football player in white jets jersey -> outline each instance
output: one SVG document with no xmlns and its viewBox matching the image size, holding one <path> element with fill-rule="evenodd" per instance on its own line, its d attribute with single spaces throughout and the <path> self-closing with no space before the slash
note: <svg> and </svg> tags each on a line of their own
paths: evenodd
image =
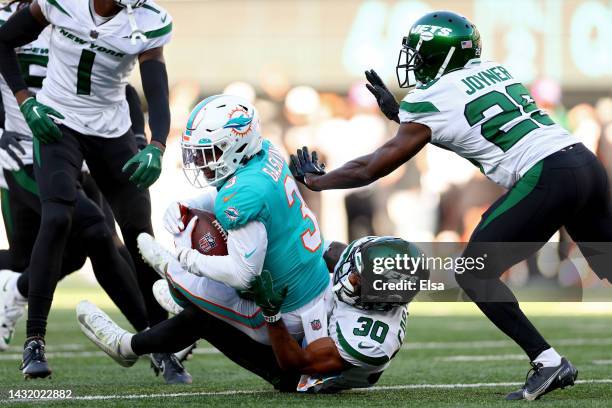
<svg viewBox="0 0 612 408">
<path fill-rule="evenodd" d="M 348 245 L 336 242 L 326 242 L 325 260 L 334 277 L 333 300 L 329 305 L 330 320 L 328 335 L 316 338 L 303 349 L 287 328 L 281 308 L 287 294 L 287 288 L 273 287 L 272 275 L 266 269 L 255 278 L 252 289 L 254 301 L 243 299 L 243 303 L 250 303 L 257 316 L 263 314 L 262 325 L 245 327 L 225 321 L 222 313 L 202 310 L 195 301 L 184 296 L 171 281 L 158 281 L 155 286 L 159 302 L 177 315 L 145 331 L 133 334 L 121 328 L 105 313 L 90 302 L 84 301 L 77 306 L 77 318 L 81 328 L 88 338 L 123 367 L 133 366 L 139 356 L 154 352 L 174 351 L 203 338 L 210 342 L 232 360 L 284 391 L 321 392 L 333 392 L 345 389 L 369 387 L 375 384 L 402 346 L 406 330 L 407 304 L 419 291 L 412 291 L 404 302 L 368 303 L 362 301 L 360 284 L 363 273 L 373 265 L 368 260 L 382 253 L 388 258 L 412 253 L 410 244 L 396 237 L 365 237 Z M 202 299 L 213 299 L 215 304 L 226 311 L 235 314 L 238 294 L 220 283 L 203 277 L 209 282 L 203 288 Z M 142 253 L 158 266 L 160 274 L 166 274 L 168 262 L 175 262 L 170 254 L 156 251 L 157 255 Z M 430 273 L 424 270 L 418 270 L 415 276 L 420 280 L 426 280 Z M 313 330 L 320 330 L 324 323 L 315 319 L 310 323 Z M 162 263 L 153 258 L 166 258 Z M 298 382 L 299 374 L 305 374 Z"/>
<path fill-rule="evenodd" d="M 170 125 L 167 76 L 162 49 L 171 39 L 172 20 L 168 13 L 152 1 L 140 0 L 37 0 L 16 13 L 0 28 L 0 72 L 16 98 L 20 109 L 34 137 L 34 170 L 42 208 L 40 228 L 31 257 L 30 268 L 31 282 L 36 282 L 36 291 L 30 286 L 28 304 L 27 338 L 39 344 L 27 348 L 23 358 L 28 364 L 47 365 L 43 348 L 47 318 L 53 294 L 61 269 L 62 259 L 79 189 L 79 179 L 82 161 L 86 160 L 93 177 L 111 206 L 137 270 L 139 285 L 145 299 L 150 325 L 163 320 L 168 316 L 154 300 L 150 289 L 155 280 L 155 272 L 143 262 L 136 252 L 136 237 L 143 232 L 152 233 L 148 187 L 159 177 L 163 152 Z M 15 49 L 31 42 L 48 26 L 52 28 L 47 73 L 41 90 L 35 97 L 29 90 L 16 59 Z M 131 124 L 125 90 L 128 76 L 139 61 L 144 92 L 148 102 L 151 143 L 139 152 L 130 130 Z"/>
<path fill-rule="evenodd" d="M 397 135 L 371 154 L 358 158 L 327 174 L 307 150 L 300 150 L 292 159 L 294 177 L 315 191 L 364 186 L 384 177 L 409 160 L 429 143 L 448 149 L 471 161 L 490 179 L 510 190 L 484 214 L 473 234 L 463 256 L 470 257 L 488 256 L 484 270 L 456 274 L 457 282 L 490 320 L 521 347 L 532 361 L 533 371 L 521 389 L 508 395 L 507 399 L 536 399 L 553 390 L 573 385 L 577 374 L 576 368 L 554 350 L 524 315 L 511 291 L 499 278 L 506 269 L 535 252 L 563 225 L 580 247 L 591 267 L 600 278 L 611 280 L 612 207 L 610 202 L 606 172 L 595 156 L 571 134 L 553 121 L 534 101 L 526 88 L 501 64 L 481 61 L 481 39 L 477 28 L 463 16 L 446 11 L 428 13 L 416 21 L 403 41 L 397 71 L 400 87 L 416 86 L 399 105 L 374 71 L 367 72 L 368 85 L 386 116 L 400 124 Z"/>
</svg>

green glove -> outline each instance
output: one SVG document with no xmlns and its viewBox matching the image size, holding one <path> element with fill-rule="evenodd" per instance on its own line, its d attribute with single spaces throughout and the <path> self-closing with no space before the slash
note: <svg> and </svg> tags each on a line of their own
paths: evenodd
<svg viewBox="0 0 612 408">
<path fill-rule="evenodd" d="M 52 116 L 58 119 L 64 119 L 64 116 L 51 108 L 38 102 L 34 97 L 30 97 L 23 102 L 20 106 L 20 109 L 28 125 L 32 132 L 33 136 L 41 142 L 46 144 L 58 141 L 62 136 L 61 132 L 50 116 Z"/>
<path fill-rule="evenodd" d="M 125 173 L 131 166 L 136 165 L 138 166 L 129 179 L 131 181 L 136 184 L 139 189 L 146 189 L 152 185 L 160 176 L 162 169 L 162 160 L 163 152 L 157 147 L 151 144 L 149 144 L 125 164 L 122 170 Z"/>
<path fill-rule="evenodd" d="M 272 322 L 277 321 L 280 317 L 280 310 L 288 292 L 288 286 L 285 286 L 278 292 L 274 290 L 272 278 L 270 272 L 264 269 L 261 274 L 255 278 L 252 284 L 251 290 L 253 293 L 255 302 L 261 309 L 267 321 Z M 267 318 L 276 318 L 274 319 L 269 319 Z"/>
</svg>

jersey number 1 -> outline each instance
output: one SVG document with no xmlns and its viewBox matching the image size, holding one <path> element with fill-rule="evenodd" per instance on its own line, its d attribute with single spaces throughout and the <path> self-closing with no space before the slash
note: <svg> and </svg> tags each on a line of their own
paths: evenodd
<svg viewBox="0 0 612 408">
<path fill-rule="evenodd" d="M 91 79 L 94 61 L 97 54 L 89 50 L 85 49 L 82 52 L 79 63 L 77 73 L 77 95 L 91 95 Z"/>
<path fill-rule="evenodd" d="M 286 195 L 288 202 L 290 208 L 295 204 L 296 197 L 300 203 L 300 208 L 303 219 L 309 219 L 312 223 L 314 227 L 314 230 L 307 229 L 302 233 L 301 238 L 303 244 L 305 248 L 312 252 L 316 252 L 322 243 L 320 230 L 315 215 L 306 205 L 299 191 L 295 181 L 292 177 L 288 176 L 285 179 L 284 184 Z"/>
</svg>

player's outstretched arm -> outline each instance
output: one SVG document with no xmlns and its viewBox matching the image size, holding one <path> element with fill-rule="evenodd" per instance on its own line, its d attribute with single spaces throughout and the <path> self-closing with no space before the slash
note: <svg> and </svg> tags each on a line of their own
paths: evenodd
<svg viewBox="0 0 612 408">
<path fill-rule="evenodd" d="M 413 122 L 401 124 L 395 137 L 390 140 L 371 154 L 363 156 L 346 163 L 342 167 L 322 175 L 305 172 L 304 183 L 309 189 L 316 191 L 335 189 L 345 189 L 365 186 L 389 174 L 416 155 L 431 139 L 431 130 L 426 126 Z"/>
</svg>

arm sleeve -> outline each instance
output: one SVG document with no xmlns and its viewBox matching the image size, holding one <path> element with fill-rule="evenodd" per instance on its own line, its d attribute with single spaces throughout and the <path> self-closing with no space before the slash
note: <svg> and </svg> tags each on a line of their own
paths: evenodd
<svg viewBox="0 0 612 408">
<path fill-rule="evenodd" d="M 26 83 L 21 73 L 16 54 L 15 48 L 28 44 L 36 39 L 45 27 L 39 23 L 32 14 L 29 7 L 26 7 L 16 13 L 5 23 L 0 28 L 0 72 L 13 93 L 15 93 L 28 88 Z"/>
<path fill-rule="evenodd" d="M 132 124 L 132 130 L 135 135 L 145 135 L 145 120 L 140 99 L 138 94 L 136 90 L 133 86 L 128 84 L 126 87 L 126 99 L 129 106 L 130 116 Z"/>
<path fill-rule="evenodd" d="M 215 201 L 217 196 L 217 190 L 213 188 L 207 190 L 204 194 L 187 200 L 182 201 L 187 207 L 210 212 L 214 212 L 215 205 Z"/>
<path fill-rule="evenodd" d="M 140 64 L 140 69 L 143 88 L 146 99 L 148 103 L 149 117 L 149 126 L 151 130 L 151 140 L 159 142 L 165 146 L 169 132 L 171 123 L 171 117 L 169 103 L 168 77 L 165 63 L 155 60 L 147 60 Z"/>
<path fill-rule="evenodd" d="M 204 276 L 226 284 L 238 290 L 244 290 L 249 288 L 254 278 L 261 273 L 265 258 L 267 247 L 267 233 L 263 222 L 253 221 L 242 227 L 228 232 L 228 256 L 206 256 L 192 249 L 179 249 L 179 259 L 181 266 L 194 275 Z"/>
</svg>

